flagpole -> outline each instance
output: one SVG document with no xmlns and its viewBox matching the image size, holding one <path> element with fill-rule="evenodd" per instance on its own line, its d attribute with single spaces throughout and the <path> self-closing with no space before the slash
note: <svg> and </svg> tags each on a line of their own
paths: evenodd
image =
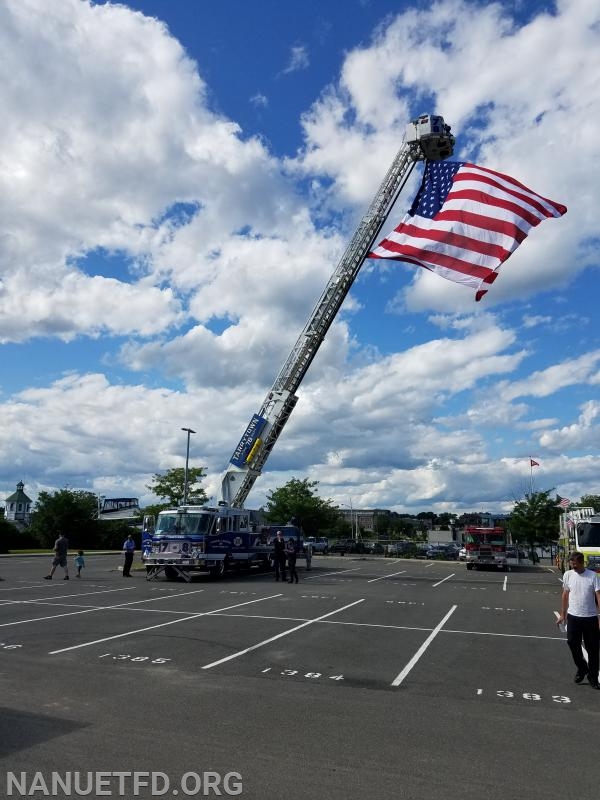
<svg viewBox="0 0 600 800">
<path fill-rule="evenodd" d="M 533 493 L 533 460 L 530 455 L 529 459 L 530 461 L 530 498 L 532 497 Z"/>
</svg>

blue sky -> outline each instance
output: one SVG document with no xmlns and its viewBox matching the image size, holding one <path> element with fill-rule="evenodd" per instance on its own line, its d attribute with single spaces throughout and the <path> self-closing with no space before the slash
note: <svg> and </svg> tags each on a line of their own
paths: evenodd
<svg viewBox="0 0 600 800">
<path fill-rule="evenodd" d="M 22 479 L 30 496 L 67 485 L 110 496 L 136 495 L 148 503 L 150 475 L 184 463 L 186 438 L 180 427 L 192 427 L 191 460 L 207 467 L 206 489 L 216 498 L 227 461 L 252 414 L 258 410 L 401 143 L 405 124 L 422 112 L 443 114 L 456 136 L 455 157 L 505 172 L 570 209 L 564 218 L 543 222 L 509 260 L 483 302 L 474 304 L 473 292 L 402 264 L 366 263 L 299 391 L 300 400 L 247 503 L 263 504 L 267 492 L 293 477 L 317 479 L 321 494 L 339 503 L 417 513 L 423 510 L 509 510 L 530 486 L 529 457 L 535 458 L 534 486 L 574 498 L 598 492 L 600 345 L 595 323 L 600 153 L 600 8 L 595 0 L 484 3 L 443 0 L 439 2 L 222 2 L 147 0 L 112 5 L 72 0 L 7 0 L 0 10 L 0 93 L 6 121 L 0 133 L 1 219 L 0 250 L 0 498 L 8 496 Z M 393 228 L 411 202 L 422 171 L 418 166 L 386 225 Z"/>
</svg>

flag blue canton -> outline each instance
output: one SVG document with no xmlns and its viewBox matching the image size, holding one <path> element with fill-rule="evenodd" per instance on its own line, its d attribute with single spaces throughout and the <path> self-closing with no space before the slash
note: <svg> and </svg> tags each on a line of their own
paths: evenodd
<svg viewBox="0 0 600 800">
<path fill-rule="evenodd" d="M 454 177 L 465 162 L 429 161 L 426 167 L 421 185 L 409 212 L 411 216 L 417 215 L 428 218 L 433 218 L 441 209 L 451 188 Z"/>
</svg>

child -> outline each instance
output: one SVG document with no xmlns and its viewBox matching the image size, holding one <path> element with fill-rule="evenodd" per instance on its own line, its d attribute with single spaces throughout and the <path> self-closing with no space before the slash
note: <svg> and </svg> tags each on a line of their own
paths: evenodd
<svg viewBox="0 0 600 800">
<path fill-rule="evenodd" d="M 286 548 L 286 554 L 288 563 L 290 579 L 288 581 L 290 584 L 294 582 L 294 578 L 296 585 L 298 582 L 298 574 L 296 568 L 297 551 L 295 542 L 293 538 L 289 538 Z"/>
<path fill-rule="evenodd" d="M 81 569 L 85 566 L 84 555 L 84 551 L 79 550 L 77 555 L 74 559 L 74 563 L 77 571 L 76 576 L 77 578 L 81 578 Z"/>
</svg>

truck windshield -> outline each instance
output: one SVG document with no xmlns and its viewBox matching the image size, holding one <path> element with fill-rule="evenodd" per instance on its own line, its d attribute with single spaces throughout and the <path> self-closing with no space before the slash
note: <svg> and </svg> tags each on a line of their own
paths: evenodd
<svg viewBox="0 0 600 800">
<path fill-rule="evenodd" d="M 467 543 L 476 544 L 481 544 L 504 545 L 505 541 L 503 535 L 483 533 L 468 533 L 464 538 Z"/>
<path fill-rule="evenodd" d="M 579 524 L 577 528 L 578 547 L 600 547 L 600 523 L 590 523 L 588 522 Z"/>
<path fill-rule="evenodd" d="M 203 534 L 209 531 L 212 523 L 214 519 L 213 515 L 204 513 L 199 514 L 179 513 L 161 513 L 158 518 L 156 530 L 157 534 L 185 535 L 196 534 Z"/>
</svg>

